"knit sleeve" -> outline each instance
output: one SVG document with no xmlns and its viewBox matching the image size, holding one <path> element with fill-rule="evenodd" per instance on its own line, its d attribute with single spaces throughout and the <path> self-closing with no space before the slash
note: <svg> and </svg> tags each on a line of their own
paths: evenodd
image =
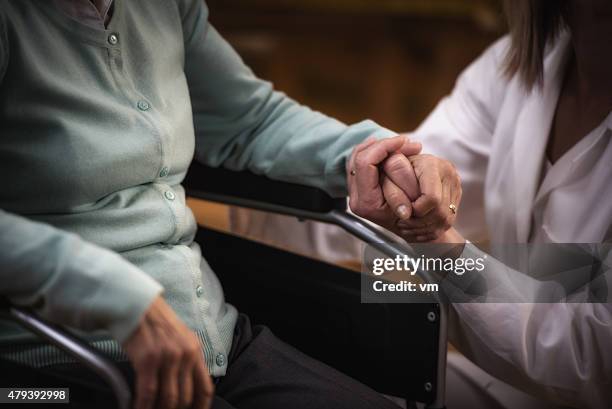
<svg viewBox="0 0 612 409">
<path fill-rule="evenodd" d="M 347 195 L 345 161 L 354 147 L 370 136 L 381 138 L 392 137 L 395 133 L 367 120 L 349 126 L 300 104 L 274 89 L 272 84 L 257 77 L 229 44 L 208 21 L 208 10 L 202 1 L 190 0 L 191 7 L 182 7 L 185 13 L 182 17 L 185 45 L 185 72 L 190 92 L 196 138 L 196 160 L 210 166 L 221 166 L 234 170 L 249 170 L 273 179 L 317 187 L 336 197 Z"/>
</svg>

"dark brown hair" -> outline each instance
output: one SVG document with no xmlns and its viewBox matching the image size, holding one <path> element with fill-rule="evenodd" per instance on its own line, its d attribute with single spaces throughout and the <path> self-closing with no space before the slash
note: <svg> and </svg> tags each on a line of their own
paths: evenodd
<svg viewBox="0 0 612 409">
<path fill-rule="evenodd" d="M 564 17 L 567 0 L 504 0 L 504 8 L 508 23 L 511 40 L 511 44 L 506 55 L 505 66 L 505 73 L 510 77 L 518 74 L 525 87 L 530 90 L 536 85 L 541 86 L 543 78 L 543 63 L 546 46 L 554 41 L 564 25 Z"/>
</svg>

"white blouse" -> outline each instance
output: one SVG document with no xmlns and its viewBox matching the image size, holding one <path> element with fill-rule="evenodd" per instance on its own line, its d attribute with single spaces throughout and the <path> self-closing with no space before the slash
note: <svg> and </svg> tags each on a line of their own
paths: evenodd
<svg viewBox="0 0 612 409">
<path fill-rule="evenodd" d="M 546 159 L 544 176 L 536 194 L 533 206 L 533 221 L 530 242 L 552 242 L 556 243 L 571 242 L 601 242 L 612 241 L 609 219 L 607 226 L 598 219 L 594 218 L 580 220 L 575 215 L 577 197 L 587 201 L 582 207 L 587 213 L 591 207 L 602 207 L 604 211 L 612 209 L 612 202 L 604 202 L 611 196 L 601 196 L 601 192 L 594 190 L 590 183 L 593 178 L 606 176 L 605 170 L 609 171 L 612 164 L 603 160 L 602 155 L 609 143 L 612 126 L 612 113 L 601 124 L 582 139 L 553 164 Z M 576 226 L 571 226 L 572 222 L 582 221 Z"/>
</svg>

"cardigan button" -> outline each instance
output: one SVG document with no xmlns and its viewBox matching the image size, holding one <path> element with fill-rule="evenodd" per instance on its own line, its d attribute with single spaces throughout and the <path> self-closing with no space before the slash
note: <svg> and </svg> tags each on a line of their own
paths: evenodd
<svg viewBox="0 0 612 409">
<path fill-rule="evenodd" d="M 117 34 L 113 33 L 108 36 L 108 40 L 109 44 L 114 45 L 118 44 L 119 40 L 119 38 Z"/>
<path fill-rule="evenodd" d="M 225 365 L 226 361 L 225 355 L 221 353 L 217 354 L 217 355 L 215 360 L 217 365 L 220 366 L 220 367 Z"/>
<path fill-rule="evenodd" d="M 139 100 L 137 103 L 137 105 L 138 109 L 142 111 L 146 111 L 150 109 L 150 105 L 147 101 L 143 100 Z"/>
<path fill-rule="evenodd" d="M 172 191 L 169 190 L 164 192 L 164 195 L 167 200 L 171 201 L 175 200 L 176 196 Z"/>
</svg>

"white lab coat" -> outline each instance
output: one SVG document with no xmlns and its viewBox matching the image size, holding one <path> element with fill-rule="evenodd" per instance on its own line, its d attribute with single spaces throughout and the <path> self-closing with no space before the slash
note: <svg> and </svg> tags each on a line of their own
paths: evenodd
<svg viewBox="0 0 612 409">
<path fill-rule="evenodd" d="M 465 237 L 475 242 L 488 240 L 492 245 L 534 242 L 597 243 L 612 242 L 612 114 L 548 169 L 545 162 L 545 150 L 570 49 L 569 34 L 565 33 L 547 53 L 543 88 L 527 93 L 516 78 L 505 79 L 501 68 L 509 38 L 499 40 L 461 74 L 451 95 L 443 99 L 411 137 L 423 142 L 424 151 L 452 161 L 461 175 L 464 193 L 456 226 Z M 564 405 L 597 408 L 612 408 L 612 307 L 608 304 L 474 304 L 453 305 L 450 333 L 451 340 L 469 359 L 494 376 L 530 393 Z M 296 240 L 296 232 L 278 229 L 265 232 L 269 236 L 289 234 Z M 335 228 L 308 224 L 307 230 L 331 231 L 337 234 Z M 346 244 L 342 243 L 342 252 L 346 253 Z"/>
<path fill-rule="evenodd" d="M 425 151 L 452 161 L 462 177 L 464 193 L 457 225 L 461 232 L 474 241 L 488 239 L 493 244 L 524 243 L 530 241 L 569 243 L 599 243 L 612 241 L 612 114 L 546 171 L 545 151 L 570 49 L 569 34 L 565 33 L 546 56 L 543 88 L 527 94 L 517 78 L 505 79 L 500 69 L 509 39 L 504 38 L 491 47 L 461 75 L 452 94 L 443 100 L 412 136 L 423 142 Z M 455 304 L 450 337 L 465 355 L 489 373 L 519 388 L 566 405 L 581 407 L 612 408 L 612 307 L 608 304 Z"/>
</svg>

